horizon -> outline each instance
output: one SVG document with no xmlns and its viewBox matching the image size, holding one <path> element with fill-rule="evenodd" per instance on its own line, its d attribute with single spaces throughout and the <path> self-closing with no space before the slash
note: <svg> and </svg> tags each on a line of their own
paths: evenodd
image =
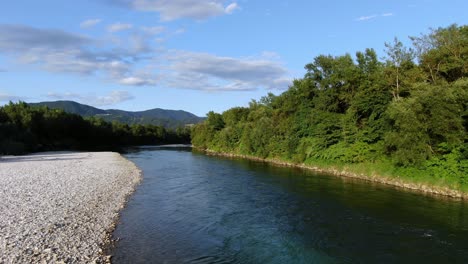
<svg viewBox="0 0 468 264">
<path fill-rule="evenodd" d="M 159 108 L 157 107 L 148 109 L 140 110 L 134 110 L 136 111 L 130 110 L 124 110 L 115 108 L 97 107 L 96 107 L 82 103 L 71 100 L 58 100 L 54 101 L 50 101 L 32 102 L 25 102 L 23 103 L 30 104 L 37 104 L 54 103 L 59 102 L 74 103 L 86 106 L 95 108 L 99 110 L 109 111 L 111 110 L 115 110 L 128 112 L 132 112 L 132 113 L 149 111 L 154 110 L 174 111 L 178 112 L 183 111 L 181 112 L 186 112 L 192 114 L 196 114 L 184 110 L 182 109 L 167 109 Z M 201 116 L 195 115 L 198 117 L 202 117 L 203 118 L 205 116 Z"/>
<path fill-rule="evenodd" d="M 56 0 L 33 2 L 21 0 L 1 4 L 3 14 L 0 18 L 0 105 L 21 100 L 30 103 L 61 100 L 72 101 L 102 109 L 116 109 L 128 111 L 142 111 L 157 108 L 171 110 L 183 110 L 204 118 L 208 111 L 220 112 L 236 106 L 247 106 L 252 99 L 257 100 L 271 92 L 277 95 L 286 90 L 293 79 L 302 78 L 305 73 L 304 66 L 320 54 L 337 56 L 347 53 L 352 54 L 372 47 L 381 59 L 384 55 L 384 43 L 392 41 L 396 37 L 409 47 L 411 43 L 407 37 L 428 33 L 430 28 L 446 27 L 452 24 L 465 25 L 468 21 L 464 10 L 468 10 L 468 1 L 454 0 L 449 4 L 433 0 L 397 1 L 378 3 L 369 0 L 356 2 L 330 1 L 315 4 L 310 1 L 293 1 L 275 2 L 239 0 L 235 1 L 159 0 L 104 0 L 68 3 Z"/>
</svg>

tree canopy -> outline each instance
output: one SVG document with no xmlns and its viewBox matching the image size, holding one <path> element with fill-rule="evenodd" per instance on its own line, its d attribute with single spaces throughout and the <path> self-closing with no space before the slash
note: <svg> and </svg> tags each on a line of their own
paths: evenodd
<svg viewBox="0 0 468 264">
<path fill-rule="evenodd" d="M 354 57 L 349 54 L 339 56 L 321 55 L 305 66 L 306 72 L 303 78 L 295 80 L 287 90 L 278 96 L 270 94 L 259 101 L 252 101 L 247 108 L 236 107 L 219 114 L 210 112 L 206 121 L 192 128 L 193 146 L 217 151 L 299 162 L 324 161 L 353 164 L 390 162 L 394 168 L 416 168 L 433 177 L 449 177 L 458 184 L 464 183 L 468 170 L 468 62 L 468 26 L 452 25 L 446 28 L 431 29 L 429 33 L 411 38 L 414 47 L 406 47 L 397 39 L 385 45 L 386 58 L 379 60 L 374 49 L 357 52 Z"/>
<path fill-rule="evenodd" d="M 78 150 L 118 150 L 122 147 L 133 145 L 149 145 L 169 143 L 186 143 L 190 142 L 189 128 L 180 128 L 176 130 L 166 130 L 163 126 L 145 125 L 128 125 L 114 121 L 110 123 L 95 117 L 84 118 L 79 115 L 67 113 L 62 110 L 52 109 L 45 107 L 33 107 L 23 102 L 11 103 L 0 108 L 0 154 L 19 154 L 36 151 L 73 149 Z"/>
</svg>

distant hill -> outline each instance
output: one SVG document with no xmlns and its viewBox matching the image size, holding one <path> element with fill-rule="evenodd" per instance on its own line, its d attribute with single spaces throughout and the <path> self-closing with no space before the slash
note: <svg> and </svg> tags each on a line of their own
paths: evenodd
<svg viewBox="0 0 468 264">
<path fill-rule="evenodd" d="M 182 110 L 169 110 L 157 108 L 144 111 L 136 111 L 136 112 L 113 109 L 105 110 L 72 101 L 54 101 L 50 102 L 29 103 L 32 106 L 46 106 L 52 109 L 60 109 L 70 113 L 78 114 L 84 117 L 93 117 L 91 116 L 99 117 L 107 121 L 117 121 L 128 124 L 150 124 L 163 126 L 167 128 L 173 128 L 190 124 L 195 124 L 200 122 L 204 119 L 193 114 Z"/>
</svg>

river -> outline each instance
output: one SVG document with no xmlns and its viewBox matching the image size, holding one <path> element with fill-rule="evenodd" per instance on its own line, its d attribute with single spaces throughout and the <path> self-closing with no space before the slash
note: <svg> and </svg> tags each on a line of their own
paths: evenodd
<svg viewBox="0 0 468 264">
<path fill-rule="evenodd" d="M 120 221 L 113 235 L 119 239 L 112 251 L 114 263 L 468 263 L 468 207 L 466 202 L 440 197 L 429 196 L 359 180 L 337 177 L 294 168 L 285 168 L 247 160 L 215 157 L 193 152 L 188 148 L 155 147 L 142 149 L 126 154 L 127 158 L 136 163 L 143 171 L 143 180 L 121 214 Z"/>
</svg>

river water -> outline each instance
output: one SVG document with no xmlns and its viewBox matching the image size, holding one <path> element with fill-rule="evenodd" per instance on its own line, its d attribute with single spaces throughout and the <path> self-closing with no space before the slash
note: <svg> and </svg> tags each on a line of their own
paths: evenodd
<svg viewBox="0 0 468 264">
<path fill-rule="evenodd" d="M 113 235 L 119 239 L 112 252 L 114 263 L 468 263 L 468 203 L 446 198 L 427 196 L 390 187 L 351 179 L 336 177 L 293 168 L 284 168 L 247 160 L 214 157 L 192 152 L 187 148 L 176 148 L 157 147 L 143 149 L 127 154 L 127 158 L 136 163 L 143 170 L 143 180 L 121 214 L 120 221 Z"/>
</svg>

